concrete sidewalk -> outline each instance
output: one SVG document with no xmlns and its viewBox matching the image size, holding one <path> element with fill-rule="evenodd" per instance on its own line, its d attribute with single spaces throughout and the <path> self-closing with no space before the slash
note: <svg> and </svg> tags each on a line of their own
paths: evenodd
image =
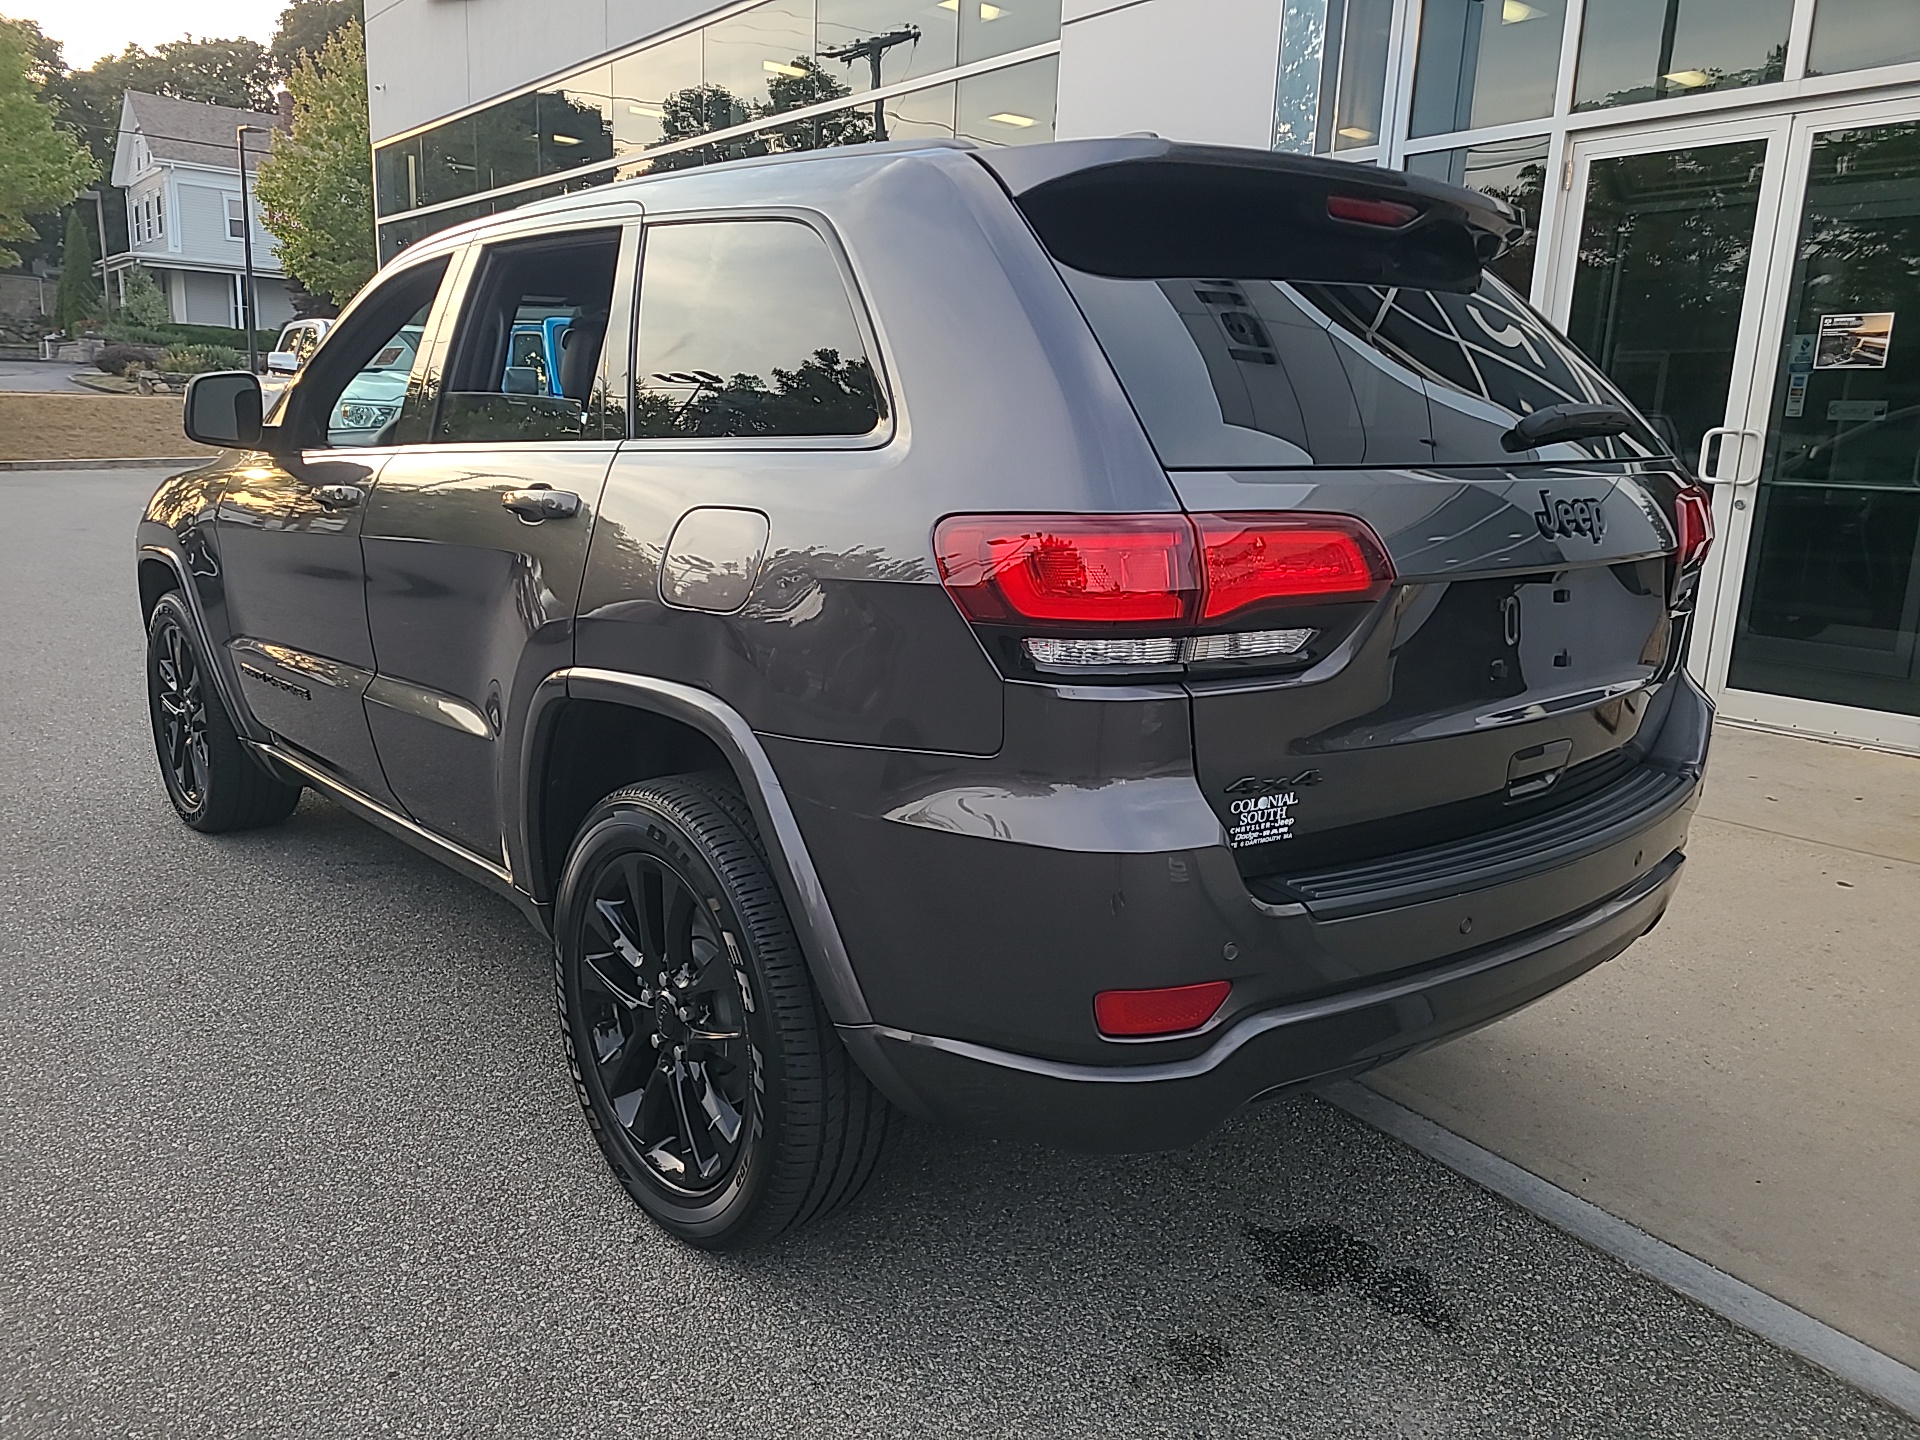
<svg viewBox="0 0 1920 1440">
<path fill-rule="evenodd" d="M 1368 1076 L 1374 1088 L 1540 1176 L 1911 1366 L 1920 1366 L 1920 759 L 1894 756 L 1721 725 L 1681 893 L 1661 926 L 1619 959 L 1508 1021 Z"/>
</svg>

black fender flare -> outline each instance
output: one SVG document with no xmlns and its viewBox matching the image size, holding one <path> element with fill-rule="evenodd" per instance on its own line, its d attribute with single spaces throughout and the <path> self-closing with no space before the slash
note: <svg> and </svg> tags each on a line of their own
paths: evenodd
<svg viewBox="0 0 1920 1440">
<path fill-rule="evenodd" d="M 137 558 L 140 563 L 156 560 L 166 564 L 174 573 L 178 590 L 184 597 L 207 668 L 212 674 L 218 697 L 239 734 L 244 738 L 257 741 L 268 738 L 256 725 L 250 712 L 242 705 L 230 668 L 231 658 L 225 646 L 214 644 L 200 596 L 186 559 L 170 546 L 144 542 L 137 545 Z"/>
<path fill-rule="evenodd" d="M 513 856 L 515 871 L 530 876 L 539 873 L 538 828 L 533 822 L 532 798 L 539 793 L 540 761 L 551 725 L 563 699 L 590 700 L 652 712 L 692 728 L 707 737 L 728 761 L 759 827 L 769 861 L 825 1007 L 837 1026 L 870 1026 L 873 1021 L 790 802 L 761 743 L 742 714 L 709 692 L 673 681 L 603 669 L 573 667 L 554 672 L 536 689 L 523 730 L 519 755 L 523 854 Z"/>
</svg>

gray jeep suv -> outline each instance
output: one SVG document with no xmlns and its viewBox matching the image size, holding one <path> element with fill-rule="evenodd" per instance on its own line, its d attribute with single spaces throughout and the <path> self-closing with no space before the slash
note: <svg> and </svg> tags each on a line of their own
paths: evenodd
<svg viewBox="0 0 1920 1440">
<path fill-rule="evenodd" d="M 1187 1144 L 1250 1102 L 1317 1078 L 1352 1074 L 1497 1018 L 1617 954 L 1657 922 L 1674 891 L 1707 748 L 1710 707 L 1680 665 L 1709 522 L 1702 493 L 1615 388 L 1484 266 L 1521 234 L 1511 211 L 1474 192 L 1340 163 L 1128 138 L 999 150 L 905 143 L 744 162 L 618 184 L 458 228 L 409 248 L 359 295 L 268 415 L 251 375 L 202 376 L 188 395 L 187 431 L 226 452 L 161 486 L 138 529 L 154 731 L 167 793 L 188 825 L 217 832 L 282 820 L 310 787 L 513 900 L 553 941 L 565 1048 L 592 1131 L 632 1197 L 673 1234 L 708 1248 L 757 1242 L 844 1202 L 872 1170 L 892 1110 L 1075 1146 L 1139 1151 Z M 533 384 L 512 362 L 516 324 L 567 322 L 555 383 Z M 404 387 L 343 404 L 414 333 Z"/>
</svg>

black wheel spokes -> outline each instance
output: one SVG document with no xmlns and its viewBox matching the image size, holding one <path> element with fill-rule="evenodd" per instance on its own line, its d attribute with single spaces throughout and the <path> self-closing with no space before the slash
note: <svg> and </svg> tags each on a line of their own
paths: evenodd
<svg viewBox="0 0 1920 1440">
<path fill-rule="evenodd" d="M 157 697 L 168 770 L 180 793 L 191 805 L 204 794 L 209 772 L 206 735 L 207 719 L 200 674 L 186 636 L 176 625 L 165 630 L 165 653 L 155 661 L 159 681 Z"/>
<path fill-rule="evenodd" d="M 733 961 L 731 941 L 688 883 L 656 856 L 629 853 L 607 864 L 591 893 L 582 946 L 581 982 L 589 1004 L 592 1057 L 617 1120 L 659 1180 L 677 1191 L 707 1192 L 721 1186 L 731 1174 L 746 1135 L 753 1062 L 744 1020 L 750 1007 Z"/>
</svg>

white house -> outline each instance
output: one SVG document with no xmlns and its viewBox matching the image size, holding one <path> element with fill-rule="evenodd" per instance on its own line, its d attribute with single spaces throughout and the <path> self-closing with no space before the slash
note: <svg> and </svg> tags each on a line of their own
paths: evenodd
<svg viewBox="0 0 1920 1440">
<path fill-rule="evenodd" d="M 106 258 L 106 273 L 122 286 L 126 270 L 138 263 L 160 283 L 174 322 L 236 327 L 242 326 L 243 224 L 236 130 L 239 125 L 274 127 L 277 116 L 129 91 L 124 96 L 111 180 L 126 193 L 129 250 Z M 273 236 L 265 229 L 251 193 L 251 177 L 271 137 L 248 135 L 248 168 L 258 329 L 275 329 L 292 316 L 287 283 Z"/>
</svg>

